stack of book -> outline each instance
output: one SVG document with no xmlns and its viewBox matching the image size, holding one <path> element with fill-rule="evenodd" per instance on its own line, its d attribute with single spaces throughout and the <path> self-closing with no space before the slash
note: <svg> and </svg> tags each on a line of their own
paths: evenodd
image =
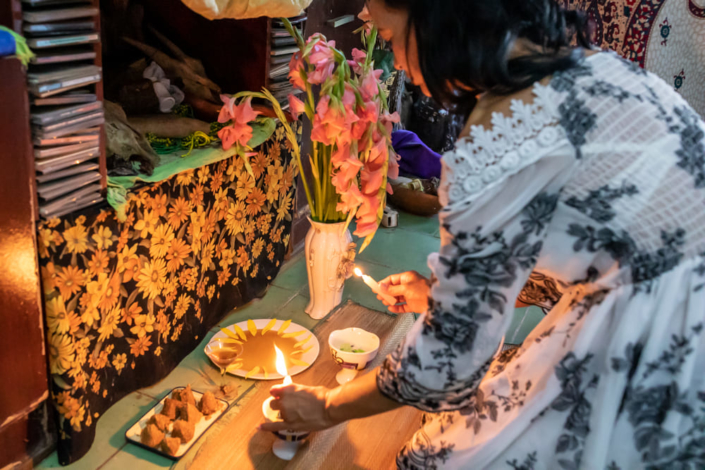
<svg viewBox="0 0 705 470">
<path fill-rule="evenodd" d="M 27 75 L 32 108 L 30 112 L 35 149 L 34 154 L 40 217 L 48 218 L 60 216 L 102 201 L 99 160 L 101 145 L 101 126 L 104 122 L 103 105 L 96 93 L 94 85 L 102 80 L 102 69 L 95 64 L 97 56 L 95 44 L 100 42 L 99 25 L 99 10 L 88 0 L 23 0 L 23 29 L 28 44 L 36 55 L 30 65 Z"/>
<path fill-rule="evenodd" d="M 270 64 L 268 80 L 268 88 L 276 99 L 281 103 L 284 109 L 288 109 L 288 95 L 301 93 L 301 90 L 295 90 L 288 80 L 288 75 L 290 70 L 289 64 L 294 53 L 298 52 L 298 47 L 295 40 L 288 32 L 281 21 L 275 19 L 272 23 L 271 35 Z M 304 23 L 307 19 L 306 15 L 289 19 L 293 26 L 301 31 L 304 29 Z"/>
</svg>

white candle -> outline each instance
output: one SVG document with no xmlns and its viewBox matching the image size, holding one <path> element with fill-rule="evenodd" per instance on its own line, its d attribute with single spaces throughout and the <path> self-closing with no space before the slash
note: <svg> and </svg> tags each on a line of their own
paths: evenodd
<svg viewBox="0 0 705 470">
<path fill-rule="evenodd" d="M 357 276 L 361 277 L 364 283 L 369 286 L 371 290 L 381 296 L 388 304 L 394 305 L 397 303 L 396 298 L 390 295 L 383 292 L 380 285 L 374 279 L 367 275 L 363 274 L 359 268 L 355 268 L 354 272 Z"/>
</svg>

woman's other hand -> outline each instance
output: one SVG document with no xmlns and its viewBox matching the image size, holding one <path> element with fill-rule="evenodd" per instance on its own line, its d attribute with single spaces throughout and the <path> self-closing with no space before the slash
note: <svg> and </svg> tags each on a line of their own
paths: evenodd
<svg viewBox="0 0 705 470">
<path fill-rule="evenodd" d="M 430 281 L 415 271 L 409 271 L 407 272 L 391 275 L 380 282 L 380 287 L 384 292 L 393 296 L 397 299 L 397 305 L 391 305 L 380 296 L 377 298 L 387 305 L 390 311 L 394 313 L 424 313 L 428 310 L 430 291 Z"/>
<path fill-rule="evenodd" d="M 272 387 L 270 392 L 276 399 L 271 401 L 272 409 L 279 410 L 283 421 L 279 422 L 265 423 L 260 426 L 261 431 L 277 431 L 288 430 L 300 432 L 324 430 L 337 424 L 329 415 L 326 407 L 329 389 L 322 387 L 309 387 L 296 384 Z"/>
</svg>

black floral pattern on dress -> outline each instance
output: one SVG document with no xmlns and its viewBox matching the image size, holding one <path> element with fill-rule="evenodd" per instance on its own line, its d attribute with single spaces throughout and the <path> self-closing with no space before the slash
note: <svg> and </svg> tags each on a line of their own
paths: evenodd
<svg viewBox="0 0 705 470">
<path fill-rule="evenodd" d="M 556 445 L 555 452 L 559 456 L 558 463 L 563 470 L 576 470 L 580 468 L 585 440 L 590 431 L 589 421 L 592 410 L 592 405 L 587 397 L 588 391 L 597 387 L 599 376 L 595 375 L 587 382 L 584 376 L 588 371 L 587 365 L 593 358 L 593 354 L 588 354 L 582 359 L 578 359 L 573 352 L 569 352 L 555 369 L 555 374 L 560 382 L 561 392 L 551 405 L 551 409 L 560 412 L 569 412 L 564 425 L 564 431 L 560 436 Z M 560 454 L 569 454 L 564 457 Z"/>
<path fill-rule="evenodd" d="M 676 165 L 694 178 L 694 186 L 698 189 L 705 189 L 705 132 L 702 126 L 702 121 L 692 108 L 685 106 L 674 107 L 672 114 L 668 112 L 662 103 L 657 92 L 647 85 L 647 99 L 657 110 L 657 118 L 661 120 L 666 124 L 669 133 L 678 135 L 680 142 L 680 148 L 674 152 L 678 159 Z"/>
<path fill-rule="evenodd" d="M 587 141 L 587 134 L 597 126 L 597 116 L 586 104 L 584 100 L 577 98 L 577 90 L 572 90 L 565 99 L 559 106 L 558 110 L 560 117 L 559 123 L 564 129 L 569 142 L 576 148 L 576 156 L 579 160 L 582 156 L 581 148 Z"/>
<path fill-rule="evenodd" d="M 465 417 L 466 429 L 472 429 L 475 435 L 481 432 L 483 422 L 487 421 L 496 422 L 501 410 L 506 413 L 523 406 L 533 383 L 529 380 L 524 382 L 513 381 L 509 396 L 499 394 L 494 390 L 487 396 L 482 389 L 478 389 L 468 404 L 463 408 L 459 410 L 460 416 Z"/>
<path fill-rule="evenodd" d="M 585 249 L 593 254 L 604 250 L 622 267 L 630 266 L 633 283 L 640 283 L 653 280 L 677 266 L 683 257 L 683 253 L 679 250 L 685 243 L 685 230 L 681 228 L 677 229 L 673 232 L 661 231 L 661 238 L 663 246 L 653 253 L 638 249 L 635 242 L 627 232 L 623 230 L 618 233 L 609 227 L 605 227 L 597 229 L 589 225 L 571 224 L 567 233 L 577 239 L 574 243 L 573 248 L 576 253 Z M 650 292 L 650 285 L 645 285 L 645 289 Z"/>
<path fill-rule="evenodd" d="M 705 276 L 705 253 L 702 253 L 699 255 L 702 260 L 700 264 L 694 269 L 694 271 L 699 277 L 704 278 Z M 694 287 L 694 292 L 697 292 L 705 288 L 705 282 L 699 284 Z"/>
<path fill-rule="evenodd" d="M 539 195 L 523 210 L 524 219 L 521 224 L 524 233 L 528 235 L 533 234 L 537 236 L 544 232 L 550 222 L 558 201 L 559 194 L 548 194 L 544 193 Z"/>
<path fill-rule="evenodd" d="M 634 445 L 647 469 L 702 469 L 705 465 L 705 392 L 698 392 L 691 390 L 681 390 L 677 380 L 688 357 L 694 353 L 699 337 L 703 330 L 703 323 L 699 323 L 689 329 L 688 335 L 672 335 L 670 344 L 657 359 L 644 363 L 643 371 L 634 383 L 631 383 L 642 356 L 643 346 L 639 343 L 627 345 L 624 357 L 612 357 L 612 369 L 620 374 L 626 371 L 629 382 L 620 411 L 627 414 L 628 421 L 634 429 Z M 677 435 L 666 427 L 667 417 L 675 412 L 689 425 L 679 425 L 679 430 L 684 430 Z M 655 383 L 651 380 L 656 372 L 671 378 L 670 382 Z"/>
<path fill-rule="evenodd" d="M 556 74 L 550 83 L 551 88 L 559 92 L 569 92 L 575 87 L 578 79 L 593 76 L 593 69 L 587 63 L 582 63 L 577 66 L 565 71 Z"/>
<path fill-rule="evenodd" d="M 407 347 L 407 358 L 403 354 L 403 343 L 387 358 L 380 368 L 377 379 L 378 387 L 381 393 L 393 400 L 401 402 L 429 412 L 437 412 L 447 410 L 456 410 L 465 406 L 474 396 L 476 388 L 489 369 L 493 359 L 490 359 L 460 385 L 452 390 L 439 391 L 430 389 L 419 384 L 416 378 L 416 373 L 431 369 L 423 368 L 413 347 Z M 438 367 L 450 369 L 449 376 L 455 377 L 454 366 L 450 357 L 443 361 L 439 360 L 438 365 L 432 365 L 433 369 Z M 456 357 L 450 348 L 444 353 L 450 356 Z"/>
<path fill-rule="evenodd" d="M 528 454 L 525 458 L 521 464 L 515 459 L 511 461 L 507 461 L 508 466 L 515 470 L 535 470 L 535 464 L 538 463 L 537 456 L 537 452 L 535 451 Z"/>
<path fill-rule="evenodd" d="M 602 80 L 597 80 L 584 88 L 585 92 L 592 97 L 607 96 L 614 98 L 621 104 L 628 99 L 634 99 L 643 103 L 644 99 L 641 95 L 632 93 L 623 88 Z"/>
<path fill-rule="evenodd" d="M 378 388 L 392 399 L 406 403 L 426 411 L 442 411 L 462 409 L 477 399 L 475 389 L 491 366 L 492 357 L 469 378 L 462 379 L 457 376 L 456 365 L 459 355 L 471 352 L 482 324 L 489 322 L 495 314 L 503 314 L 507 308 L 508 299 L 505 291 L 514 285 L 522 272 L 531 271 L 543 247 L 542 236 L 546 231 L 558 202 L 558 196 L 542 193 L 535 197 L 522 211 L 519 232 L 508 240 L 508 235 L 502 231 L 483 236 L 481 226 L 473 233 L 460 232 L 454 234 L 451 225 L 443 228 L 452 236 L 453 257 L 439 257 L 440 262 L 447 267 L 445 277 L 463 276 L 468 288 L 455 294 L 458 301 L 448 305 L 431 300 L 430 314 L 424 320 L 422 335 L 432 337 L 444 346 L 430 352 L 434 361 L 423 366 L 413 347 L 404 348 L 403 344 L 385 361 L 378 374 Z M 430 390 L 417 383 L 415 373 L 432 370 L 445 377 L 442 391 Z"/>
<path fill-rule="evenodd" d="M 605 251 L 622 266 L 626 265 L 636 250 L 636 244 L 629 234 L 623 230 L 618 233 L 612 229 L 607 227 L 601 228 L 596 228 L 590 225 L 570 224 L 567 234 L 578 239 L 574 242 L 573 249 L 576 253 L 585 249 L 592 253 L 596 253 L 600 251 Z"/>
<path fill-rule="evenodd" d="M 520 350 L 521 349 L 517 346 L 505 350 L 494 360 L 492 371 L 491 369 L 492 376 L 496 376 L 503 372 L 508 364 L 516 357 Z"/>
<path fill-rule="evenodd" d="M 571 196 L 566 202 L 567 205 L 572 207 L 596 221 L 600 223 L 606 223 L 614 219 L 616 213 L 612 206 L 612 202 L 626 196 L 633 196 L 639 193 L 638 188 L 634 185 L 625 182 L 620 188 L 611 188 L 607 185 L 603 186 L 599 189 L 590 191 L 587 197 L 583 199 L 579 199 L 575 196 Z"/>
<path fill-rule="evenodd" d="M 576 299 L 573 299 L 570 306 L 571 312 L 575 314 L 575 318 L 568 324 L 566 329 L 562 332 L 565 337 L 563 343 L 563 347 L 567 346 L 570 339 L 572 339 L 572 333 L 574 329 L 585 316 L 592 311 L 594 307 L 601 304 L 607 296 L 609 292 L 608 290 L 602 290 L 583 296 L 580 300 Z"/>
<path fill-rule="evenodd" d="M 422 423 L 422 430 L 416 433 L 411 441 L 403 446 L 397 456 L 396 463 L 398 470 L 438 470 L 439 464 L 446 463 L 456 444 L 442 441 L 436 446 L 433 442 L 423 430 L 423 426 L 427 424 L 428 419 L 425 414 Z"/>
<path fill-rule="evenodd" d="M 675 153 L 679 158 L 677 165 L 693 177 L 694 181 L 695 187 L 699 189 L 705 188 L 705 132 L 703 131 L 702 122 L 698 115 L 691 108 L 683 106 L 674 108 L 674 112 L 680 121 L 680 125 L 677 130 L 680 140 L 681 147 Z"/>
</svg>

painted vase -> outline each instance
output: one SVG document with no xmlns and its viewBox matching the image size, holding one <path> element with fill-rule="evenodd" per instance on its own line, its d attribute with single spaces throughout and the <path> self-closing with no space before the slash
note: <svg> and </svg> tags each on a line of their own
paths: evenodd
<svg viewBox="0 0 705 470">
<path fill-rule="evenodd" d="M 352 241 L 352 237 L 348 229 L 343 231 L 346 222 L 334 223 L 325 223 L 315 222 L 309 218 L 311 225 L 305 240 L 305 252 L 310 294 L 310 302 L 305 311 L 314 319 L 322 319 L 337 306 L 341 303 L 345 279 L 351 276 L 354 264 L 356 246 Z"/>
</svg>

